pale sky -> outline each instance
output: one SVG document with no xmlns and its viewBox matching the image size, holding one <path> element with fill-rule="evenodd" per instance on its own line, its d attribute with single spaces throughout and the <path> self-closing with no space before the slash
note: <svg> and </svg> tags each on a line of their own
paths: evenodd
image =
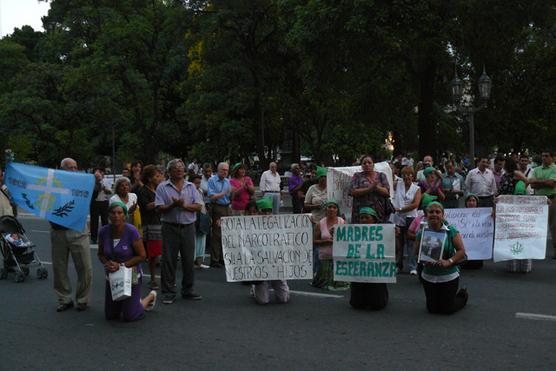
<svg viewBox="0 0 556 371">
<path fill-rule="evenodd" d="M 0 0 L 0 38 L 12 33 L 14 28 L 20 28 L 24 25 L 29 25 L 37 31 L 43 31 L 41 17 L 47 14 L 50 4 L 46 2 L 40 2 L 36 0 Z"/>
</svg>

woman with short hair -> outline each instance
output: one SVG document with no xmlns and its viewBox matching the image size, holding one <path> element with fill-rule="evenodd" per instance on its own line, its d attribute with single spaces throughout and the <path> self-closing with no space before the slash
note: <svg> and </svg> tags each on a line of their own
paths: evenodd
<svg viewBox="0 0 556 371">
<path fill-rule="evenodd" d="M 231 198 L 232 215 L 244 215 L 246 207 L 249 202 L 250 198 L 254 195 L 255 191 L 254 185 L 252 179 L 246 175 L 246 166 L 240 162 L 233 165 L 231 172 L 231 176 L 230 183 L 232 187 Z"/>
</svg>

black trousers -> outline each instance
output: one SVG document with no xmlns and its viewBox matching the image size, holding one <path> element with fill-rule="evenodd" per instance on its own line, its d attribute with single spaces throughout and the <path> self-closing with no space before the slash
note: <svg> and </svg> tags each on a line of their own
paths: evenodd
<svg viewBox="0 0 556 371">
<path fill-rule="evenodd" d="M 304 201 L 295 194 L 291 194 L 293 212 L 294 214 L 298 214 L 302 212 L 303 206 Z"/>
<path fill-rule="evenodd" d="M 101 226 L 108 224 L 108 213 L 109 201 L 108 200 L 104 201 L 92 201 L 90 209 L 90 227 L 91 239 L 96 241 L 98 236 L 99 223 L 99 216 L 101 221 Z"/>
<path fill-rule="evenodd" d="M 451 314 L 457 312 L 465 306 L 467 301 L 467 296 L 458 295 L 459 281 L 459 277 L 451 281 L 440 283 L 433 283 L 429 282 L 424 279 L 421 280 L 425 292 L 427 309 L 429 313 L 442 314 Z"/>
<path fill-rule="evenodd" d="M 350 305 L 355 309 L 378 310 L 384 309 L 388 302 L 389 295 L 386 283 L 365 283 L 353 282 L 350 284 L 351 288 L 351 292 Z"/>
</svg>

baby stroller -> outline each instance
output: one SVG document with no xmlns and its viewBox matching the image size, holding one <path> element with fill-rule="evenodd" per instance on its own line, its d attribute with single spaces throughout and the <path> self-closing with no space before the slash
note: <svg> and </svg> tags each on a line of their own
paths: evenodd
<svg viewBox="0 0 556 371">
<path fill-rule="evenodd" d="M 44 267 L 35 251 L 35 245 L 26 237 L 24 228 L 14 216 L 4 216 L 0 218 L 0 248 L 3 258 L 3 267 L 0 271 L 0 279 L 7 279 L 10 272 L 15 273 L 14 282 L 23 282 L 30 272 L 30 268 L 34 266 L 38 266 L 36 273 L 38 279 L 46 279 L 48 275 L 48 271 Z"/>
</svg>

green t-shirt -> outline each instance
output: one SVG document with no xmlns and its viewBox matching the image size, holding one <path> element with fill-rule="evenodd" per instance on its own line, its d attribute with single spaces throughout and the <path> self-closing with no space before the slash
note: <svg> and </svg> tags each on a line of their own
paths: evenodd
<svg viewBox="0 0 556 371">
<path fill-rule="evenodd" d="M 446 232 L 448 234 L 444 244 L 443 255 L 442 259 L 446 260 L 455 255 L 456 249 L 452 239 L 460 232 L 453 226 L 448 224 Z M 457 265 L 446 268 L 425 265 L 423 272 L 430 275 L 442 276 L 459 272 L 459 268 Z M 422 230 L 417 233 L 417 240 L 421 240 Z"/>
<path fill-rule="evenodd" d="M 553 164 L 548 167 L 543 167 L 542 165 L 537 167 L 533 170 L 533 178 L 539 180 L 552 180 L 556 181 L 556 165 Z M 542 195 L 547 196 L 556 195 L 556 187 L 544 187 L 535 189 L 535 195 Z"/>
</svg>

